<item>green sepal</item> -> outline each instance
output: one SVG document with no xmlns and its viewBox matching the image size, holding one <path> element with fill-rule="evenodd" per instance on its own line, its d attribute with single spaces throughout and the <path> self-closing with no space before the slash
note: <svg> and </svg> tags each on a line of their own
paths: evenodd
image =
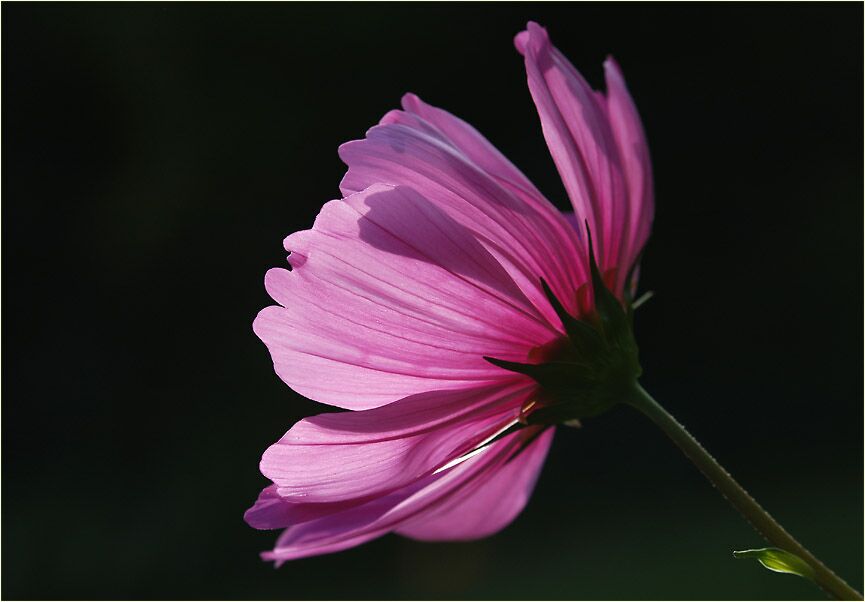
<svg viewBox="0 0 865 602">
<path fill-rule="evenodd" d="M 587 239 L 591 276 L 595 309 L 600 320 L 602 333 L 605 339 L 614 345 L 623 346 L 630 346 L 633 341 L 632 330 L 632 316 L 630 311 L 626 311 L 612 292 L 606 286 L 604 282 L 594 254 L 592 234 L 586 221 Z"/>
<path fill-rule="evenodd" d="M 492 364 L 510 371 L 517 372 L 529 376 L 546 388 L 557 389 L 563 386 L 566 387 L 575 383 L 578 388 L 582 388 L 581 383 L 591 381 L 595 374 L 590 366 L 574 362 L 556 361 L 537 364 L 530 364 L 515 362 L 484 356 L 485 360 Z"/>
<path fill-rule="evenodd" d="M 582 320 L 570 315 L 545 281 L 541 278 L 541 286 L 552 308 L 561 322 L 566 336 L 564 344 L 556 348 L 552 357 L 538 364 L 530 364 L 485 357 L 487 361 L 501 368 L 528 376 L 537 382 L 543 391 L 543 400 L 524 417 L 525 423 L 533 425 L 550 425 L 598 415 L 625 399 L 641 371 L 638 359 L 638 350 L 632 333 L 632 314 L 628 300 L 624 306 L 605 285 L 595 258 L 590 231 L 587 224 L 590 270 L 595 312 Z"/>
<path fill-rule="evenodd" d="M 600 335 L 589 323 L 579 320 L 568 313 L 559 300 L 552 291 L 546 281 L 542 278 L 540 278 L 542 288 L 548 300 L 562 323 L 566 333 L 572 344 L 578 347 L 580 351 L 588 354 L 597 352 L 603 346 L 604 342 Z"/>
<path fill-rule="evenodd" d="M 733 552 L 733 556 L 738 559 L 743 559 L 754 558 L 767 569 L 774 572 L 797 575 L 808 579 L 814 581 L 816 576 L 813 568 L 798 556 L 794 554 L 778 548 L 773 548 L 768 548 L 752 549 Z"/>
</svg>

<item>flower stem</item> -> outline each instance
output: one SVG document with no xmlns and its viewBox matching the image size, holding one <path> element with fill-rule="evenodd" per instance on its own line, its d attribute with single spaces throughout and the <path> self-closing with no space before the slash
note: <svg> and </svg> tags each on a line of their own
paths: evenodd
<svg viewBox="0 0 865 602">
<path fill-rule="evenodd" d="M 670 437 L 718 490 L 765 539 L 775 546 L 798 556 L 815 570 L 815 582 L 826 592 L 839 600 L 862 600 L 862 596 L 827 567 L 796 540 L 749 495 L 733 478 L 700 444 L 686 429 L 645 391 L 639 383 L 635 383 L 634 389 L 628 403 L 644 413 Z"/>
</svg>

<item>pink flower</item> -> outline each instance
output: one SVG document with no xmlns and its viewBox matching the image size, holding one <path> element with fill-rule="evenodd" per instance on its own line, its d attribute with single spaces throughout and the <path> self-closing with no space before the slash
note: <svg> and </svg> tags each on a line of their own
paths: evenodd
<svg viewBox="0 0 865 602">
<path fill-rule="evenodd" d="M 539 424 L 513 430 L 544 398 L 536 380 L 486 361 L 485 356 L 506 362 L 537 363 L 554 357 L 566 331 L 542 285 L 542 279 L 570 315 L 587 316 L 594 310 L 587 244 L 582 223 L 587 222 L 594 236 L 594 253 L 607 286 L 622 300 L 628 275 L 649 234 L 653 211 L 651 171 L 643 129 L 616 63 L 605 62 L 607 94 L 593 91 L 537 24 L 531 23 L 514 41 L 525 60 L 530 91 L 540 114 L 543 133 L 574 208 L 574 215 L 560 214 L 524 175 L 470 125 L 410 94 L 361 140 L 344 144 L 338 152 L 349 168 L 340 186 L 345 198 L 325 204 L 310 230 L 294 233 L 284 240 L 292 270 L 270 269 L 265 278 L 266 289 L 278 304 L 260 311 L 253 328 L 270 350 L 278 376 L 297 392 L 317 401 L 354 411 L 324 414 L 299 421 L 262 456 L 261 472 L 273 482 L 244 517 L 251 526 L 263 529 L 285 528 L 273 550 L 262 555 L 277 562 L 345 549 L 393 531 L 420 540 L 466 540 L 490 535 L 509 524 L 527 503 L 552 440 L 553 428 Z"/>
</svg>

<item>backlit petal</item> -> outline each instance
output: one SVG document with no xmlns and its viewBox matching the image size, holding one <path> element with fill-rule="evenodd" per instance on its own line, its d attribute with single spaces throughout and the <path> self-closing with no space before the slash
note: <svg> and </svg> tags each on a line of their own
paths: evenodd
<svg viewBox="0 0 865 602">
<path fill-rule="evenodd" d="M 467 491 L 461 496 L 451 498 L 419 515 L 399 528 L 397 533 L 421 540 L 467 540 L 485 537 L 499 531 L 512 522 L 525 506 L 533 490 L 553 438 L 553 429 L 548 429 L 519 454 L 475 486 L 473 491 Z"/>
<path fill-rule="evenodd" d="M 285 240 L 293 270 L 270 270 L 265 284 L 272 297 L 283 306 L 266 307 L 255 320 L 254 330 L 270 349 L 277 374 L 296 391 L 315 400 L 350 409 L 368 409 L 414 394 L 432 390 L 465 388 L 507 377 L 507 373 L 483 360 L 484 355 L 524 362 L 531 349 L 556 337 L 556 332 L 527 299 L 495 258 L 480 245 L 472 233 L 413 190 L 376 184 L 364 191 L 325 205 L 311 230 L 295 233 Z"/>
<path fill-rule="evenodd" d="M 646 207 L 647 191 L 651 186 L 650 176 L 646 176 L 648 158 L 639 122 L 618 70 L 611 64 L 606 67 L 610 98 L 593 90 L 568 60 L 551 43 L 546 30 L 535 23 L 529 23 L 526 30 L 515 38 L 517 49 L 524 55 L 529 87 L 540 116 L 544 136 L 575 211 L 578 223 L 588 222 L 594 236 L 596 255 L 602 271 L 617 270 L 616 294 L 621 294 L 624 279 L 639 249 L 634 250 L 635 244 L 648 236 L 646 222 L 651 220 L 651 209 Z"/>
<path fill-rule="evenodd" d="M 534 186 L 474 129 L 446 112 L 427 105 L 411 94 L 404 100 L 405 111 L 392 111 L 383 118 L 381 124 L 370 129 L 365 139 L 347 143 L 340 147 L 340 156 L 349 168 L 341 184 L 343 194 L 355 192 L 377 182 L 411 187 L 472 232 L 489 252 L 495 256 L 534 305 L 553 323 L 557 322 L 538 282 L 543 277 L 570 311 L 576 311 L 575 291 L 588 279 L 583 247 L 577 233 L 565 224 L 559 212 L 543 198 Z"/>
<path fill-rule="evenodd" d="M 277 485 L 277 494 L 290 502 L 333 502 L 384 494 L 417 481 L 471 450 L 482 440 L 516 418 L 522 405 L 535 391 L 535 383 L 524 377 L 514 377 L 510 384 L 459 391 L 438 391 L 415 395 L 378 408 L 363 411 L 330 413 L 307 418 L 294 425 L 279 442 L 268 449 L 262 458 L 261 471 Z"/>
<path fill-rule="evenodd" d="M 469 495 L 502 467 L 515 451 L 520 440 L 518 432 L 494 444 L 484 452 L 442 473 L 435 474 L 402 489 L 357 505 L 350 509 L 318 519 L 300 523 L 286 529 L 279 538 L 273 551 L 262 554 L 265 559 L 281 562 L 296 558 L 338 551 L 363 543 L 397 529 L 411 519 L 430 509 L 451 499 Z"/>
<path fill-rule="evenodd" d="M 627 231 L 622 233 L 624 250 L 621 263 L 625 266 L 632 265 L 648 239 L 654 213 L 654 198 L 652 168 L 644 129 L 635 105 L 628 91 L 619 65 L 610 57 L 604 64 L 607 86 L 607 112 L 623 165 L 628 194 L 629 220 Z M 620 275 L 623 279 L 628 274 L 623 270 Z"/>
</svg>

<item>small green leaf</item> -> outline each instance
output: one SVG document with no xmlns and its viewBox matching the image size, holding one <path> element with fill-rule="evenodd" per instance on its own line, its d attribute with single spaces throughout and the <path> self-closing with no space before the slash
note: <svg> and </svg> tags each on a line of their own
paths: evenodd
<svg viewBox="0 0 865 602">
<path fill-rule="evenodd" d="M 760 548 L 733 552 L 734 557 L 738 559 L 747 558 L 754 558 L 760 562 L 764 567 L 773 572 L 792 574 L 807 578 L 813 581 L 815 577 L 814 569 L 802 559 L 791 553 L 778 548 Z"/>
</svg>

